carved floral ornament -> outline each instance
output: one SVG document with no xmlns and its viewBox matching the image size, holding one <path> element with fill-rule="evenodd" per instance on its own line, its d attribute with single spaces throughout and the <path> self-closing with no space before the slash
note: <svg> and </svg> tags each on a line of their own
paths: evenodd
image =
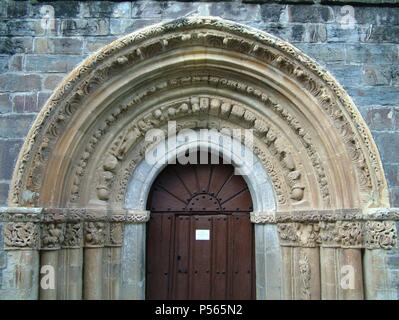
<svg viewBox="0 0 399 320">
<path fill-rule="evenodd" d="M 26 208 L 22 211 L 9 208 L 6 212 L 0 212 L 0 221 L 4 222 L 4 236 L 6 249 L 29 249 L 56 250 L 61 248 L 104 247 L 121 246 L 123 241 L 123 226 L 127 223 L 144 223 L 149 220 L 149 211 L 142 211 L 119 210 L 107 213 L 101 210 L 85 209 L 50 209 Z M 397 238 L 396 223 L 399 219 L 399 209 L 395 208 L 372 210 L 366 214 L 359 209 L 286 212 L 277 212 L 275 216 L 266 213 L 256 214 L 250 214 L 252 223 L 269 224 L 276 224 L 281 246 L 294 246 L 308 248 L 319 247 L 385 249 L 396 247 Z"/>
<path fill-rule="evenodd" d="M 25 208 L 19 211 L 11 208 L 7 208 L 6 212 L 0 212 L 0 220 L 5 222 L 4 232 L 5 246 L 6 250 L 25 249 L 56 250 L 63 248 L 100 247 L 121 247 L 123 240 L 123 227 L 125 223 L 145 223 L 149 218 L 149 213 L 145 211 L 113 211 L 111 215 L 106 213 L 101 210 L 85 209 L 43 209 L 39 211 L 38 208 Z"/>
<path fill-rule="evenodd" d="M 290 208 L 301 202 L 304 209 L 321 208 L 383 206 L 388 204 L 386 183 L 378 153 L 367 127 L 351 100 L 334 78 L 308 57 L 287 43 L 265 33 L 238 24 L 215 18 L 190 17 L 150 27 L 119 39 L 87 59 L 70 74 L 53 94 L 37 118 L 23 146 L 14 174 L 9 200 L 11 206 L 68 206 L 86 207 L 91 200 L 106 206 L 109 201 L 123 207 L 124 190 L 134 168 L 143 157 L 143 134 L 150 128 L 162 128 L 167 120 L 178 119 L 181 127 L 216 127 L 222 120 L 227 125 L 255 129 L 258 141 L 255 151 L 270 176 L 278 198 L 279 208 Z M 57 225 L 53 225 L 45 243 L 57 246 L 60 241 L 54 234 L 59 234 Z M 204 56 L 198 48 L 205 48 L 207 61 L 201 66 Z M 100 224 L 84 228 L 94 231 L 102 228 Z M 67 155 L 60 161 L 53 156 L 61 152 Z M 70 178 L 69 183 L 61 183 L 60 178 Z M 344 195 L 346 203 L 339 203 L 340 195 Z M 97 242 L 94 232 L 89 242 Z M 342 176 L 347 176 L 345 183 L 338 180 Z M 338 149 L 339 157 L 330 151 Z M 223 96 L 216 96 L 215 91 L 221 92 Z"/>
</svg>

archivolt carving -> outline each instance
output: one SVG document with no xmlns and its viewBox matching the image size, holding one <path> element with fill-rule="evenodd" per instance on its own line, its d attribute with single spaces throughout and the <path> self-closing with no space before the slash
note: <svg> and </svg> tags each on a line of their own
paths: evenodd
<svg viewBox="0 0 399 320">
<path fill-rule="evenodd" d="M 196 128 L 205 127 L 215 129 L 221 126 L 217 121 L 213 126 L 210 119 L 201 124 L 202 120 L 184 120 L 186 116 L 200 113 L 212 116 L 219 116 L 226 121 L 223 122 L 223 129 L 233 129 L 227 121 L 230 121 L 240 124 L 245 123 L 245 127 L 253 129 L 256 136 L 265 143 L 269 151 L 280 164 L 289 187 L 291 200 L 299 201 L 303 199 L 305 187 L 301 179 L 301 173 L 297 168 L 293 157 L 288 149 L 288 144 L 282 136 L 277 137 L 276 131 L 271 124 L 264 121 L 256 114 L 244 106 L 225 99 L 205 96 L 191 98 L 178 104 L 157 109 L 142 115 L 116 139 L 110 148 L 110 152 L 104 156 L 101 166 L 98 170 L 99 174 L 96 187 L 98 199 L 108 201 L 118 172 L 117 168 L 124 159 L 126 154 L 144 137 L 147 131 L 155 127 L 160 128 L 170 120 L 178 120 L 178 131 L 187 128 Z M 254 152 L 266 167 L 275 187 L 279 203 L 285 203 L 286 199 L 281 187 L 282 183 L 277 172 L 262 147 L 255 145 Z M 120 202 L 124 197 L 124 192 L 128 179 L 132 173 L 133 167 L 140 159 L 135 158 L 124 176 L 124 181 L 118 188 L 116 200 Z M 145 151 L 152 146 L 145 142 L 139 151 L 135 150 L 135 155 L 139 154 L 144 158 Z M 243 144 L 246 140 L 242 139 Z"/>
<path fill-rule="evenodd" d="M 348 155 L 356 168 L 358 182 L 361 190 L 367 195 L 367 202 L 364 197 L 363 205 L 387 205 L 386 185 L 378 153 L 367 128 L 356 108 L 344 91 L 329 74 L 306 56 L 290 45 L 278 39 L 253 29 L 219 19 L 192 17 L 142 30 L 127 36 L 111 44 L 82 63 L 62 84 L 51 97 L 35 122 L 22 149 L 14 175 L 10 196 L 10 205 L 37 205 L 42 188 L 44 171 L 52 157 L 52 152 L 65 131 L 71 124 L 71 119 L 81 112 L 82 107 L 95 91 L 117 75 L 144 60 L 158 59 L 160 55 L 179 49 L 189 51 L 194 47 L 206 47 L 208 52 L 217 55 L 223 55 L 229 52 L 264 63 L 283 74 L 315 99 L 337 131 L 341 141 L 345 143 Z M 277 104 L 273 107 L 296 129 L 317 173 L 323 197 L 329 207 L 328 182 L 316 150 L 310 149 L 309 134 Z M 93 148 L 110 125 L 127 106 L 117 106 L 107 120 L 106 127 L 99 128 L 86 147 L 78 164 L 76 183 L 84 173 L 85 164 Z M 303 186 L 300 182 L 300 173 L 292 170 L 287 177 L 291 192 L 290 197 L 296 200 L 301 198 Z M 218 85 L 234 87 L 247 95 L 256 94 L 263 99 L 267 98 L 263 92 L 252 87 L 246 87 L 239 83 L 231 82 L 227 79 L 218 80 Z M 229 111 L 231 115 L 241 117 L 245 123 L 252 123 L 255 128 L 266 128 L 248 113 L 237 108 Z M 107 185 L 110 175 L 102 176 L 97 190 L 100 198 L 107 199 Z M 114 156 L 118 159 L 129 147 L 130 136 L 124 141 Z M 111 157 L 104 162 L 105 167 L 111 170 L 116 160 Z M 79 182 L 72 187 L 72 201 L 79 190 Z M 289 157 L 280 153 L 282 163 L 290 165 Z M 135 104 L 155 87 L 149 87 L 147 93 L 142 92 L 142 97 L 136 97 Z M 273 132 L 269 130 L 265 135 L 265 139 L 273 139 Z M 225 110 L 221 107 L 221 116 Z M 64 152 L 71 152 L 67 147 Z M 215 79 L 208 78 L 210 83 Z"/>
</svg>

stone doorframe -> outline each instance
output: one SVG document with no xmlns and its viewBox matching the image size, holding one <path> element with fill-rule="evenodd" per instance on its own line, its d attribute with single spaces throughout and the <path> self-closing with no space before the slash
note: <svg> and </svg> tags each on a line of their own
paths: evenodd
<svg viewBox="0 0 399 320">
<path fill-rule="evenodd" d="M 167 131 L 167 121 L 177 121 L 177 128 L 252 129 L 255 137 L 252 150 L 273 191 L 275 202 L 271 207 L 255 211 L 250 219 L 256 224 L 257 252 L 257 298 L 296 299 L 390 298 L 392 293 L 384 263 L 385 250 L 396 245 L 395 221 L 399 216 L 398 210 L 389 209 L 388 189 L 377 148 L 365 123 L 349 96 L 331 75 L 310 58 L 291 45 L 266 33 L 235 23 L 212 17 L 190 17 L 148 27 L 117 40 L 85 60 L 60 84 L 39 114 L 26 139 L 18 159 L 9 195 L 9 207 L 1 209 L 0 220 L 5 222 L 4 233 L 8 264 L 5 272 L 10 278 L 10 286 L 0 290 L 2 296 L 38 299 L 40 266 L 52 265 L 57 271 L 56 289 L 39 290 L 41 299 L 111 299 L 144 297 L 145 222 L 149 219 L 144 207 L 133 203 L 135 184 L 139 177 L 146 150 L 155 144 L 143 139 L 148 130 L 156 128 Z M 340 284 L 342 266 L 351 265 L 356 272 L 354 289 L 346 290 Z M 253 186 L 251 195 L 257 199 L 268 197 Z M 274 269 L 282 275 L 272 282 L 268 271 Z"/>
</svg>

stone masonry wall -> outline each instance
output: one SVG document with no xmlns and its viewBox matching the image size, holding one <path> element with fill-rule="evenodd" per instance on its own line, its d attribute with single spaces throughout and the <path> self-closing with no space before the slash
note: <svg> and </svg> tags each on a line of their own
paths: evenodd
<svg viewBox="0 0 399 320">
<path fill-rule="evenodd" d="M 58 83 L 80 62 L 90 54 L 116 38 L 148 25 L 190 14 L 213 15 L 240 22 L 268 32 L 292 43 L 328 69 L 345 88 L 354 100 L 369 126 L 379 148 L 389 186 L 392 206 L 399 207 L 399 7 L 390 5 L 368 6 L 367 2 L 379 3 L 383 1 L 368 1 L 350 8 L 343 8 L 344 3 L 333 5 L 294 4 L 295 1 L 281 1 L 232 1 L 200 2 L 154 1 L 113 2 L 109 1 L 22 1 L 0 0 L 0 206 L 5 205 L 10 181 L 17 156 L 24 139 L 34 118 Z M 388 258 L 392 279 L 397 284 L 399 300 L 399 251 L 392 251 Z M 1 280 L 1 270 L 6 264 L 0 252 L 0 284 Z M 44 20 L 46 15 L 55 20 Z M 346 28 L 348 22 L 353 22 L 350 28 Z M 2 236 L 0 224 L 0 250 Z"/>
</svg>

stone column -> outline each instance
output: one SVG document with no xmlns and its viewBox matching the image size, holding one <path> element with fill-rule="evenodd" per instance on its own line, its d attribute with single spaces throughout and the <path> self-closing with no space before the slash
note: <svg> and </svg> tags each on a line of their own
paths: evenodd
<svg viewBox="0 0 399 320">
<path fill-rule="evenodd" d="M 105 222 L 101 221 L 91 221 L 85 222 L 84 233 L 85 248 L 84 251 L 84 274 L 83 276 L 84 286 L 83 298 L 90 300 L 99 300 L 103 298 L 103 254 L 107 233 L 107 226 Z"/>
<path fill-rule="evenodd" d="M 146 222 L 148 221 L 150 212 L 146 211 L 132 211 L 128 210 L 124 231 L 122 257 L 123 264 L 122 267 L 122 276 L 121 299 L 128 299 L 141 300 L 145 299 L 145 279 L 146 267 L 145 263 L 146 249 Z"/>
<path fill-rule="evenodd" d="M 313 300 L 318 300 L 321 296 L 320 269 L 320 255 L 318 245 L 318 224 L 310 223 L 279 223 L 278 226 L 280 241 L 282 248 L 283 279 L 284 299 Z"/>
<path fill-rule="evenodd" d="M 320 222 L 320 238 L 321 244 L 320 253 L 321 275 L 321 298 L 325 300 L 355 299 L 358 300 L 364 298 L 363 291 L 363 273 L 362 266 L 361 249 L 363 245 L 363 231 L 362 222 L 356 221 L 339 221 L 335 222 Z"/>
<path fill-rule="evenodd" d="M 64 241 L 62 247 L 59 253 L 59 278 L 57 290 L 58 290 L 58 299 L 67 300 L 80 300 L 83 296 L 83 244 L 83 223 L 79 221 L 67 222 L 65 226 Z"/>
<path fill-rule="evenodd" d="M 363 262 L 364 266 L 365 290 L 366 299 L 371 300 L 381 299 L 386 300 L 390 299 L 395 300 L 397 299 L 397 289 L 391 278 L 387 263 L 387 249 L 390 249 L 396 246 L 397 236 L 396 226 L 394 221 L 366 221 L 366 248 L 364 253 Z"/>
<path fill-rule="evenodd" d="M 1 212 L 8 222 L 5 222 L 3 231 L 4 237 L 4 262 L 5 266 L 2 272 L 2 280 L 0 292 L 0 297 L 17 300 L 34 300 L 38 299 L 39 287 L 39 253 L 38 249 L 39 241 L 39 225 L 38 221 L 40 218 L 41 209 L 34 208 L 26 208 L 26 211 L 21 208 L 5 208 L 6 213 Z"/>
<path fill-rule="evenodd" d="M 122 250 L 121 249 L 123 238 L 123 224 L 111 222 L 109 225 L 109 237 L 108 242 L 105 249 L 104 247 L 104 256 L 103 273 L 104 271 L 103 280 L 104 278 L 103 287 L 103 299 L 107 299 L 114 300 L 120 299 L 121 283 L 121 257 Z"/>
<path fill-rule="evenodd" d="M 282 264 L 281 250 L 278 239 L 277 229 L 276 225 L 266 224 L 255 224 L 255 249 L 256 271 L 256 298 L 260 300 L 278 300 L 282 299 L 282 291 L 281 262 Z"/>
</svg>

